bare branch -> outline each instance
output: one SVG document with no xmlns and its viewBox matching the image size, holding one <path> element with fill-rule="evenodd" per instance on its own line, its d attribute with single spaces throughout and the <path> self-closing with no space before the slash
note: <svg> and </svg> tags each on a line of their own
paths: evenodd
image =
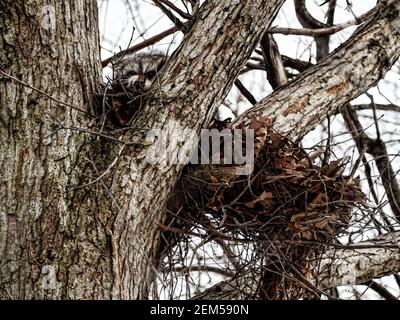
<svg viewBox="0 0 400 320">
<path fill-rule="evenodd" d="M 373 280 L 370 281 L 365 284 L 365 285 L 369 286 L 368 287 L 376 292 L 385 299 L 388 300 L 399 300 L 394 295 L 389 292 L 389 290 L 384 287 L 384 286 Z"/>
<path fill-rule="evenodd" d="M 173 27 L 165 31 L 144 41 L 125 50 L 123 50 L 114 55 L 113 56 L 102 61 L 102 67 L 104 68 L 110 63 L 128 54 L 132 54 L 153 44 L 178 31 L 179 30 L 177 27 Z"/>
<path fill-rule="evenodd" d="M 298 76 L 295 80 L 280 88 L 237 119 L 233 124 L 235 126 L 249 123 L 253 117 L 265 116 L 275 121 L 275 127 L 283 133 L 288 133 L 291 138 L 297 139 L 301 137 L 329 114 L 333 114 L 341 106 L 345 105 L 355 98 L 364 93 L 378 82 L 397 60 L 400 55 L 400 35 L 396 29 L 400 28 L 399 7 L 394 0 L 387 2 L 381 15 L 376 19 L 365 24 L 362 31 L 358 32 L 341 46 L 333 53 L 317 66 L 310 68 Z"/>
<path fill-rule="evenodd" d="M 367 147 L 366 151 L 373 156 L 381 177 L 390 206 L 397 220 L 400 221 L 400 188 L 391 162 L 388 155 L 385 143 L 380 139 L 379 130 L 376 139 L 370 138 L 364 131 L 355 111 L 350 107 L 343 109 L 342 115 L 360 151 L 365 147 Z M 375 118 L 375 122 L 377 126 L 377 121 Z"/>
<path fill-rule="evenodd" d="M 279 50 L 278 46 L 274 39 L 272 35 L 265 33 L 262 38 L 260 43 L 262 50 L 267 71 L 267 77 L 273 89 L 275 89 L 287 83 L 288 80 L 284 66 Z"/>
<path fill-rule="evenodd" d="M 253 95 L 252 95 L 250 91 L 247 90 L 247 89 L 239 79 L 236 79 L 235 81 L 235 85 L 242 94 L 249 102 L 253 105 L 257 104 L 257 102 Z"/>
<path fill-rule="evenodd" d="M 371 18 L 372 16 L 377 14 L 379 8 L 379 5 L 361 16 L 357 19 L 356 19 L 343 23 L 337 25 L 314 28 L 308 27 L 312 24 L 307 24 L 307 27 L 301 29 L 287 28 L 274 27 L 266 31 L 269 33 L 278 33 L 286 35 L 295 35 L 315 37 L 319 37 L 324 36 L 331 35 L 351 26 L 359 25 L 364 22 Z"/>
<path fill-rule="evenodd" d="M 376 240 L 361 243 L 359 248 L 354 247 L 345 249 L 331 248 L 326 251 L 314 261 L 315 278 L 310 285 L 314 285 L 323 290 L 327 290 L 339 286 L 349 284 L 364 284 L 374 279 L 395 273 L 400 271 L 400 243 L 399 241 L 400 233 L 386 235 Z M 260 279 L 260 274 L 254 273 L 251 276 L 247 275 L 242 275 L 227 281 L 223 281 L 194 297 L 194 299 L 249 299 L 257 290 Z M 394 248 L 386 248 L 386 244 L 394 244 Z"/>
<path fill-rule="evenodd" d="M 153 0 L 153 1 L 157 7 L 159 7 L 162 12 L 168 17 L 175 26 L 177 29 L 182 30 L 185 34 L 187 31 L 187 30 L 184 23 L 177 18 L 173 13 L 164 6 L 165 2 L 164 0 L 164 2 L 160 0 Z"/>
<path fill-rule="evenodd" d="M 157 0 L 160 2 L 164 4 L 173 10 L 177 13 L 183 18 L 189 20 L 193 18 L 191 15 L 183 11 L 174 5 L 174 4 L 167 0 Z"/>
</svg>

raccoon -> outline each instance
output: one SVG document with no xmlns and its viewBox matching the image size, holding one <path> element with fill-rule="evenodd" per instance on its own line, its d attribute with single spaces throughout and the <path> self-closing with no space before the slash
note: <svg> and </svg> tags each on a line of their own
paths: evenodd
<svg viewBox="0 0 400 320">
<path fill-rule="evenodd" d="M 145 93 L 146 93 L 157 78 L 159 72 L 167 60 L 167 56 L 158 52 L 150 53 L 139 53 L 125 56 L 113 66 L 113 73 L 112 90 L 114 94 L 118 93 L 118 98 L 112 100 L 111 105 L 112 121 L 121 126 L 126 126 L 142 104 Z"/>
<path fill-rule="evenodd" d="M 114 79 L 124 82 L 126 84 L 126 88 L 130 88 L 136 91 L 147 91 L 155 80 L 158 73 L 166 62 L 166 56 L 160 53 L 139 53 L 128 56 L 126 56 L 114 66 Z"/>
</svg>

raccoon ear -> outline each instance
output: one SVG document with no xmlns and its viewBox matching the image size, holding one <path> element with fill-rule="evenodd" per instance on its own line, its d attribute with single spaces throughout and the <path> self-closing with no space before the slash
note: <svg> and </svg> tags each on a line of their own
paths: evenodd
<svg viewBox="0 0 400 320">
<path fill-rule="evenodd" d="M 118 66 L 117 68 L 114 64 L 112 71 L 112 75 L 114 81 L 115 80 L 121 75 L 121 67 Z"/>
<path fill-rule="evenodd" d="M 160 56 L 159 58 L 158 56 L 157 63 L 157 71 L 160 71 L 163 67 L 165 64 L 167 60 L 167 57 L 165 56 Z"/>
</svg>

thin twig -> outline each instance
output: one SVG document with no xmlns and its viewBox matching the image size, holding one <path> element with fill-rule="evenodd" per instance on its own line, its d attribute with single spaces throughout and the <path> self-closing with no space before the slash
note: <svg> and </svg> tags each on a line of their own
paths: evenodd
<svg viewBox="0 0 400 320">
<path fill-rule="evenodd" d="M 125 55 L 134 53 L 151 45 L 178 31 L 179 29 L 175 26 L 169 29 L 168 29 L 163 32 L 144 41 L 125 50 L 119 52 L 111 57 L 108 58 L 102 61 L 102 66 L 103 68 L 107 66 L 108 64 Z"/>
<path fill-rule="evenodd" d="M 257 104 L 257 100 L 254 97 L 247 89 L 239 79 L 236 79 L 234 84 L 247 100 L 253 105 Z"/>
</svg>

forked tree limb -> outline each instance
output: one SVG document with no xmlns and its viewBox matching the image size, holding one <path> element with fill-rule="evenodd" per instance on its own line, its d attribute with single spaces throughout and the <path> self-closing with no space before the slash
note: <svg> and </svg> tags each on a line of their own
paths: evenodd
<svg viewBox="0 0 400 320">
<path fill-rule="evenodd" d="M 400 4 L 396 1 L 387 1 L 382 11 L 378 13 L 376 18 L 362 26 L 362 30 L 356 33 L 347 41 L 317 65 L 308 69 L 291 82 L 274 92 L 238 118 L 233 125 L 237 126 L 243 123 L 248 124 L 253 117 L 266 116 L 273 120 L 276 129 L 282 133 L 288 133 L 289 137 L 296 140 L 302 137 L 319 123 L 329 114 L 335 113 L 338 108 L 345 105 L 368 90 L 384 77 L 386 73 L 398 59 L 400 55 L 400 18 L 399 14 Z"/>
<path fill-rule="evenodd" d="M 287 133 L 290 138 L 298 140 L 311 130 L 327 116 L 365 92 L 379 81 L 399 58 L 400 54 L 400 4 L 394 0 L 383 2 L 384 6 L 374 19 L 365 24 L 352 37 L 316 66 L 308 69 L 293 81 L 280 88 L 233 122 L 233 127 L 249 123 L 253 117 L 267 116 L 275 122 L 275 129 L 283 133 Z M 339 266 L 341 260 L 352 264 L 348 267 L 354 267 L 357 272 L 357 277 L 364 283 L 375 278 L 400 271 L 400 256 L 399 249 L 375 249 L 343 250 L 332 259 L 331 251 L 327 251 L 322 266 Z M 224 281 L 207 290 L 197 297 L 204 299 L 237 299 L 248 298 L 250 294 L 254 292 L 254 285 L 258 284 L 257 279 L 244 275 L 228 281 Z M 346 272 L 334 274 L 330 268 L 330 276 L 319 275 L 317 285 L 321 288 L 330 288 L 340 284 Z M 357 269 L 358 261 L 363 261 L 363 265 Z M 399 235 L 395 234 L 394 240 L 398 239 Z"/>
<path fill-rule="evenodd" d="M 216 108 L 220 105 L 256 46 L 266 28 L 270 25 L 284 0 L 264 1 L 239 1 L 235 0 L 221 1 L 206 1 L 199 9 L 189 31 L 163 70 L 155 87 L 137 118 L 133 119 L 132 128 L 146 128 L 148 132 L 160 130 L 165 134 L 179 130 L 179 156 L 184 155 L 192 150 L 194 138 L 191 133 L 198 132 L 213 118 Z M 134 149 L 125 149 L 114 169 L 119 173 L 110 185 L 110 191 L 118 200 L 121 205 L 115 211 L 113 225 L 113 266 L 116 270 L 114 280 L 113 296 L 121 298 L 147 297 L 155 272 L 158 261 L 157 253 L 159 248 L 160 238 L 159 224 L 164 222 L 166 217 L 162 209 L 179 176 L 184 164 L 175 162 L 171 159 L 150 164 L 147 155 L 156 150 L 159 156 L 166 150 L 160 150 L 157 145 L 144 145 Z M 130 130 L 122 138 L 130 141 L 136 130 Z M 111 155 L 118 152 L 117 147 L 112 146 Z M 140 178 L 132 177 L 132 172 L 139 172 Z M 143 274 L 148 275 L 147 281 L 143 281 Z"/>
<path fill-rule="evenodd" d="M 1 179 L 0 226 L 0 297 L 11 296 L 17 299 L 146 299 L 157 275 L 157 252 L 159 248 L 161 232 L 158 226 L 165 220 L 165 203 L 184 165 L 171 160 L 154 164 L 146 157 L 153 148 L 145 136 L 161 129 L 166 134 L 180 130 L 178 152 L 192 151 L 192 132 L 198 132 L 212 119 L 216 109 L 222 102 L 265 31 L 274 19 L 284 0 L 221 1 L 211 0 L 202 3 L 193 20 L 193 24 L 159 78 L 159 87 L 155 86 L 132 127 L 122 132 L 119 139 L 128 142 L 142 137 L 143 144 L 125 145 L 73 130 L 59 130 L 51 136 L 58 127 L 46 120 L 45 113 L 49 112 L 67 128 L 86 127 L 91 119 L 82 113 L 70 108 L 54 108 L 53 101 L 9 79 L 0 82 L 0 97 L 2 122 L 11 124 L 0 127 L 3 150 L 0 154 L 0 165 L 3 172 L 10 172 Z M 44 92 L 51 88 L 50 96 L 56 95 L 71 105 L 84 100 L 84 91 L 99 92 L 94 83 L 100 83 L 96 0 L 52 1 L 36 0 L 28 4 L 8 0 L 0 2 L 0 7 L 6 14 L 0 15 L 1 70 Z M 57 276 L 57 290 L 43 290 L 42 266 L 50 265 Z M 43 24 L 41 10 L 48 7 L 54 9 L 54 17 L 65 17 L 70 14 L 71 19 L 59 19 L 55 29 Z M 78 76 L 78 71 L 83 75 L 84 83 Z M 38 37 L 25 37 L 33 32 Z M 74 63 L 80 68 L 77 72 L 73 67 Z"/>
</svg>

